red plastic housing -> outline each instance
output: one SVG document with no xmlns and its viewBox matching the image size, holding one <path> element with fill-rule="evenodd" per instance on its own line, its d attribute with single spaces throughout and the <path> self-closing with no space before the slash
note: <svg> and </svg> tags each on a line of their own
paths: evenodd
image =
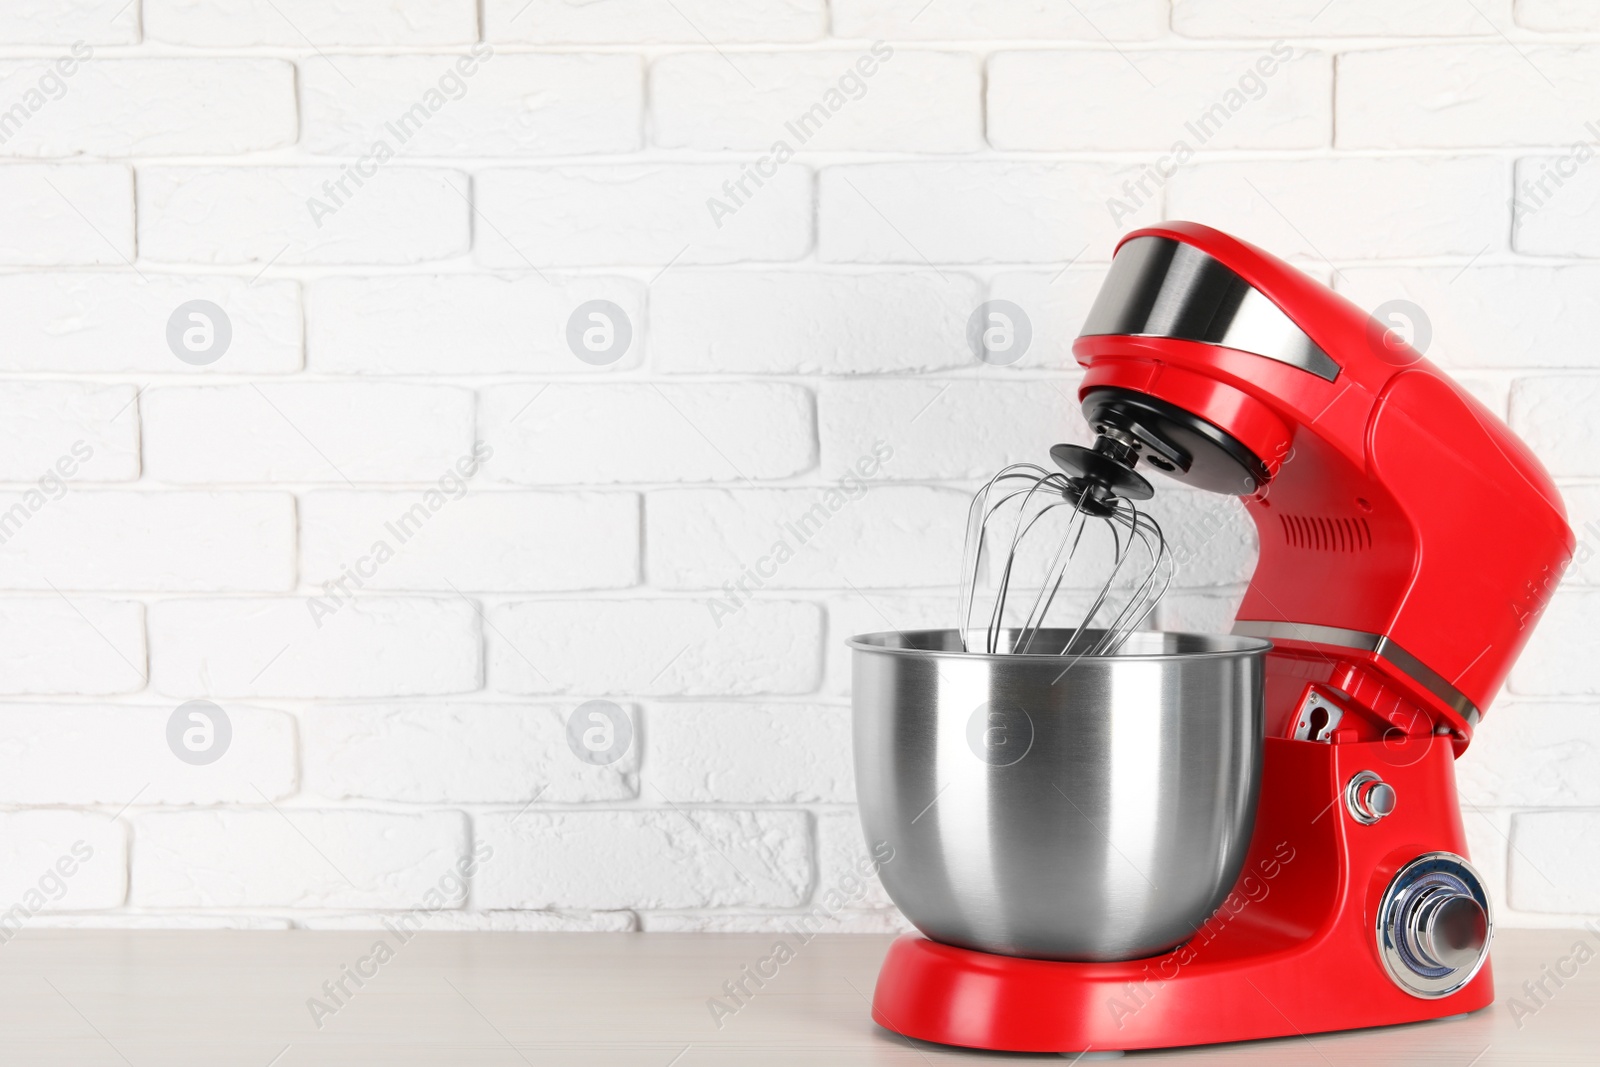
<svg viewBox="0 0 1600 1067">
<path fill-rule="evenodd" d="M 1493 983 L 1488 963 L 1462 990 L 1440 1000 L 1420 999 L 1400 990 L 1384 972 L 1375 943 L 1378 900 L 1393 873 L 1418 854 L 1437 850 L 1466 855 L 1448 739 L 1438 736 L 1391 745 L 1384 742 L 1326 744 L 1268 738 L 1261 807 L 1244 873 L 1229 899 L 1191 941 L 1163 957 L 1114 963 L 1064 963 L 999 956 L 955 948 L 909 934 L 893 943 L 880 973 L 873 1004 L 874 1021 L 901 1034 L 946 1044 L 1029 1053 L 1140 1049 L 1245 1040 L 1417 1021 L 1474 1010 L 1492 1003 Z M 1371 827 L 1357 823 L 1334 799 L 1350 776 L 1363 769 L 1378 770 L 1402 799 L 1394 814 Z"/>
<path fill-rule="evenodd" d="M 1425 852 L 1466 853 L 1452 764 L 1505 679 L 1571 556 L 1574 542 L 1560 497 L 1543 467 L 1498 418 L 1364 312 L 1290 265 L 1205 225 L 1176 222 L 1139 230 L 1123 238 L 1164 237 L 1192 245 L 1225 264 L 1282 309 L 1341 368 L 1333 381 L 1263 356 L 1201 342 L 1122 335 L 1082 337 L 1073 348 L 1086 373 L 1079 395 L 1113 386 L 1164 400 L 1221 428 L 1262 460 L 1272 477 L 1245 504 L 1259 533 L 1260 557 L 1238 616 L 1241 624 L 1278 624 L 1268 657 L 1263 782 L 1249 859 L 1231 897 L 1188 943 L 1160 958 L 1113 963 L 1060 963 L 978 953 L 908 935 L 891 946 L 872 1006 L 875 1021 L 904 1035 L 954 1045 L 1037 1052 L 1155 1048 L 1291 1035 L 1423 1020 L 1476 1010 L 1493 1000 L 1489 965 L 1450 995 L 1431 1000 L 1404 991 L 1386 972 L 1378 945 L 1378 903 L 1397 870 Z M 1395 812 L 1370 825 L 1357 820 L 1343 801 L 1346 784 L 1363 769 L 1376 772 L 1396 790 Z M 1315 740 L 1293 739 L 1302 703 L 1313 690 L 1343 718 Z"/>
<path fill-rule="evenodd" d="M 1363 311 L 1299 270 L 1243 241 L 1199 224 L 1176 222 L 1135 231 L 1122 240 L 1157 235 L 1190 244 L 1225 264 L 1271 300 L 1341 367 L 1333 382 L 1285 363 L 1217 345 L 1166 338 L 1102 336 L 1079 338 L 1073 349 L 1086 371 L 1079 395 L 1111 385 L 1165 400 L 1214 424 L 1248 447 L 1274 472 L 1267 486 L 1244 502 L 1259 532 L 1260 558 L 1238 617 L 1242 620 L 1307 624 L 1384 636 L 1483 710 L 1493 700 L 1572 555 L 1574 541 L 1559 494 L 1541 464 L 1496 416 Z M 1381 713 L 1409 733 L 1446 724 L 1464 748 L 1474 723 L 1420 680 L 1379 655 L 1355 655 L 1371 669 L 1364 681 Z M 1406 725 L 1397 701 L 1417 703 L 1430 721 Z"/>
</svg>

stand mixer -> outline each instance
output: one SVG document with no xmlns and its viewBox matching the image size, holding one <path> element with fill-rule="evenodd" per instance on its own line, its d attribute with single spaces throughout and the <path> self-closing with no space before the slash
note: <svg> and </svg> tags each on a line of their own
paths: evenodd
<svg viewBox="0 0 1600 1067">
<path fill-rule="evenodd" d="M 1199 224 L 1172 222 L 1127 234 L 1073 350 L 1086 372 L 1078 396 L 1097 443 L 1055 455 L 1064 472 L 1043 483 L 1079 510 L 1103 516 L 1144 492 L 1146 466 L 1193 488 L 1240 497 L 1259 534 L 1259 559 L 1230 636 L 1130 633 L 1125 613 L 1110 630 L 1049 631 L 1035 609 L 1020 630 L 953 631 L 868 635 L 854 639 L 857 778 L 867 836 L 894 843 L 898 858 L 881 873 L 890 894 L 922 932 L 897 939 L 882 966 L 872 1008 L 877 1023 L 908 1036 L 951 1045 L 1029 1052 L 1141 1049 L 1253 1039 L 1410 1022 L 1466 1013 L 1491 1003 L 1491 903 L 1467 856 L 1452 767 L 1526 642 L 1575 547 L 1559 495 L 1538 461 L 1499 419 L 1353 304 L 1261 249 Z"/>
</svg>

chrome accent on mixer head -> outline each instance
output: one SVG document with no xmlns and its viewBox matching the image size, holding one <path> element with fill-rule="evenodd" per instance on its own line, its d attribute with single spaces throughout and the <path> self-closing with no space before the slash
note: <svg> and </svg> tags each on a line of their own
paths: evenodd
<svg viewBox="0 0 1600 1067">
<path fill-rule="evenodd" d="M 1141 632 L 1126 637 L 1119 655 L 1082 656 L 1067 669 L 1058 656 L 1014 654 L 1023 632 L 1003 630 L 994 655 L 965 653 L 955 630 L 868 634 L 851 638 L 856 785 L 867 842 L 892 845 L 894 858 L 878 870 L 884 887 L 909 920 L 935 941 L 989 952 L 1058 960 L 1117 960 L 1154 956 L 1191 936 L 1216 911 L 1240 876 L 1253 830 L 1261 779 L 1265 641 L 1219 635 Z M 1043 631 L 1038 642 L 1052 648 L 1067 642 L 1071 631 Z"/>
<path fill-rule="evenodd" d="M 1019 552 L 1031 532 L 1038 539 L 1050 531 L 1050 519 L 1065 520 L 1059 536 L 1046 544 L 1054 546 L 1044 577 L 1020 628 L 1021 639 L 1013 651 L 1077 656 L 1116 653 L 1128 635 L 1144 623 L 1173 580 L 1177 568 L 1158 524 L 1128 499 L 1105 492 L 1096 495 L 1096 485 L 1026 462 L 1004 467 L 975 494 L 969 510 L 961 573 L 957 631 L 963 651 L 997 653 Z M 1040 636 L 1048 615 L 1079 552 L 1091 519 L 1104 523 L 1112 539 L 1112 568 L 1094 595 L 1090 607 L 1065 641 L 1052 645 Z M 985 547 L 998 539 L 1007 546 L 979 643 L 970 639 Z M 1125 590 L 1127 601 L 1117 608 L 1116 583 L 1137 552 L 1149 565 Z M 1111 605 L 1110 617 L 1092 640 L 1085 636 L 1106 605 Z M 991 496 L 998 486 L 1003 495 L 991 505 Z M 991 523 L 1000 528 L 1000 537 L 991 537 Z"/>
<path fill-rule="evenodd" d="M 1475 976 L 1487 958 L 1493 932 L 1492 909 L 1479 875 L 1465 859 L 1450 852 L 1425 853 L 1404 866 L 1392 879 L 1380 903 L 1375 929 L 1379 954 L 1391 979 L 1404 991 L 1422 999 L 1438 999 L 1459 991 Z"/>
<path fill-rule="evenodd" d="M 1386 636 L 1351 629 L 1280 621 L 1260 621 L 1240 620 L 1233 625 L 1232 634 L 1277 640 L 1291 640 L 1329 645 L 1370 652 L 1384 659 L 1454 710 L 1474 729 L 1481 722 L 1482 714 L 1473 701 L 1457 689 L 1447 680 Z"/>
<path fill-rule="evenodd" d="M 1302 369 L 1329 381 L 1336 380 L 1340 366 L 1291 320 L 1278 306 L 1220 261 L 1192 246 L 1170 238 L 1149 235 L 1125 242 L 1116 254 L 1109 272 L 1079 336 L 1117 335 L 1172 338 L 1208 343 L 1248 352 Z"/>
</svg>

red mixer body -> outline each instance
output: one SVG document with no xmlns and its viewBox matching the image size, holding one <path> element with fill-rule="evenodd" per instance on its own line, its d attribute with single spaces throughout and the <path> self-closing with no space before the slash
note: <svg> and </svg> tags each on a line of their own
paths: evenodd
<svg viewBox="0 0 1600 1067">
<path fill-rule="evenodd" d="M 1305 274 L 1254 246 L 1199 224 L 1174 222 L 1130 233 L 1118 248 L 1147 237 L 1209 256 L 1269 302 L 1312 343 L 1301 365 L 1193 337 L 1089 331 L 1075 343 L 1086 415 L 1108 396 L 1190 415 L 1258 472 L 1239 493 L 1257 528 L 1259 555 L 1234 631 L 1269 638 L 1262 788 L 1249 856 L 1232 896 L 1186 944 L 1158 958 L 1111 963 L 1050 962 L 973 952 L 909 935 L 893 944 L 880 976 L 872 1012 L 877 1023 L 906 1035 L 947 1044 L 1016 1051 L 1154 1048 L 1292 1035 L 1441 1018 L 1485 1007 L 1494 995 L 1486 955 L 1460 984 L 1418 991 L 1416 978 L 1398 972 L 1383 932 L 1416 884 L 1412 871 L 1430 857 L 1468 858 L 1452 766 L 1519 655 L 1575 547 L 1559 495 L 1540 463 L 1496 416 L 1366 313 Z M 1375 818 L 1351 798 L 1363 776 L 1382 779 L 1392 809 Z"/>
<path fill-rule="evenodd" d="M 1173 223 L 1127 235 L 1169 237 L 1216 257 L 1267 297 L 1338 363 L 1338 376 L 1330 381 L 1284 363 L 1220 346 L 1168 338 L 1101 336 L 1080 338 L 1074 349 L 1086 370 L 1080 396 L 1111 386 L 1165 400 L 1223 429 L 1273 468 L 1270 482 L 1244 500 L 1259 534 L 1260 558 L 1239 613 L 1239 621 L 1293 626 L 1247 628 L 1284 645 L 1319 628 L 1381 637 L 1403 660 L 1338 645 L 1343 688 L 1408 734 L 1417 733 L 1416 712 L 1447 728 L 1463 749 L 1480 714 L 1500 688 L 1573 551 L 1574 542 L 1558 492 L 1540 463 L 1495 415 L 1359 308 L 1300 271 L 1248 244 L 1197 224 Z M 1309 675 L 1329 674 L 1322 654 L 1297 657 Z M 1269 698 L 1268 737 L 1275 733 L 1270 715 L 1286 704 Z"/>
</svg>

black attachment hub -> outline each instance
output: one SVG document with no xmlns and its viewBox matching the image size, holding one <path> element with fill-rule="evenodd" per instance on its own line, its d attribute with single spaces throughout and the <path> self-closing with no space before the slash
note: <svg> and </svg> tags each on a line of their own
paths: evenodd
<svg viewBox="0 0 1600 1067">
<path fill-rule="evenodd" d="M 1063 496 L 1087 514 L 1103 517 L 1113 514 L 1118 499 L 1148 500 L 1155 492 L 1149 482 L 1133 469 L 1140 455 L 1134 446 L 1118 436 L 1102 434 L 1097 440 L 1093 449 L 1073 444 L 1057 444 L 1050 449 L 1051 457 L 1068 476 Z"/>
<path fill-rule="evenodd" d="M 1248 447 L 1214 424 L 1168 402 L 1130 390 L 1100 386 L 1083 397 L 1083 413 L 1096 434 L 1123 438 L 1138 450 L 1138 457 L 1168 476 L 1191 487 L 1219 493 L 1246 496 L 1256 492 L 1270 481 L 1273 472 Z"/>
</svg>

